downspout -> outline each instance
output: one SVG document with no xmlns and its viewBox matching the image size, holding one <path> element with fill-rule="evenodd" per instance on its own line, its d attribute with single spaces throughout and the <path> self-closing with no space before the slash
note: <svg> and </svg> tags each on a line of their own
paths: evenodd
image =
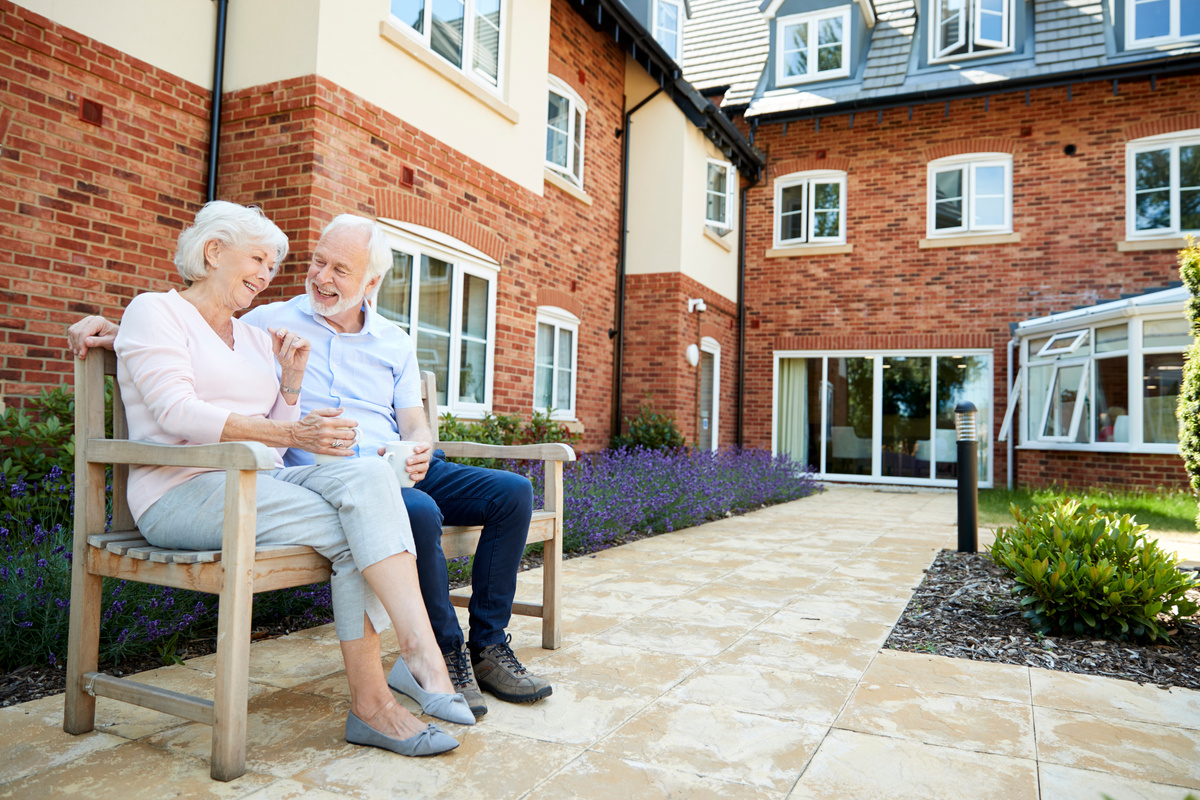
<svg viewBox="0 0 1200 800">
<path fill-rule="evenodd" d="M 739 223 L 739 244 L 737 284 L 738 288 L 738 302 L 737 309 L 739 330 L 738 351 L 737 408 L 736 443 L 739 448 L 744 447 L 745 361 L 746 353 L 745 334 L 746 330 L 745 277 L 745 250 L 747 197 L 749 189 L 758 182 L 742 187 Z"/>
<path fill-rule="evenodd" d="M 223 82 L 223 67 L 225 44 L 228 0 L 216 0 L 218 13 L 214 57 L 214 71 L 211 110 L 209 158 L 207 180 L 206 200 L 210 202 L 216 199 L 218 156 L 219 150 L 220 121 L 222 106 Z"/>
<path fill-rule="evenodd" d="M 1014 441 L 1017 425 L 1014 412 L 1013 418 L 1007 437 L 1007 489 L 1011 492 L 1014 488 Z M 1013 381 L 1013 364 L 1014 348 L 1018 342 L 1017 338 L 1012 338 L 1007 345 L 1007 376 L 1006 381 L 1007 397 L 1012 397 Z"/>
<path fill-rule="evenodd" d="M 620 132 L 622 136 L 622 160 L 618 265 L 618 273 L 616 295 L 616 327 L 612 334 L 617 338 L 614 357 L 614 397 L 611 429 L 614 435 L 619 435 L 621 431 L 621 409 L 623 386 L 623 356 L 625 309 L 628 199 L 628 186 L 631 122 L 631 116 L 663 91 L 660 87 L 625 113 L 624 127 Z"/>
</svg>

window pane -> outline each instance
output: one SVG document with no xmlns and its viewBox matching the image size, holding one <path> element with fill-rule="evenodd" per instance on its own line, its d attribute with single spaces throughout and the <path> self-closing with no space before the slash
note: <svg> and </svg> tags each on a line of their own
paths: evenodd
<svg viewBox="0 0 1200 800">
<path fill-rule="evenodd" d="M 451 288 L 450 280 L 452 271 L 450 263 L 427 256 L 422 256 L 422 261 L 418 319 L 420 328 L 439 332 L 448 335 L 450 331 Z"/>
<path fill-rule="evenodd" d="M 1175 412 L 1178 404 L 1184 357 L 1182 353 L 1144 355 L 1143 392 L 1143 434 L 1145 443 L 1164 443 L 1175 444 L 1178 440 L 1178 425 Z"/>
<path fill-rule="evenodd" d="M 488 314 L 488 281 L 483 278 L 470 274 L 464 275 L 463 282 L 464 294 L 462 308 L 462 332 L 464 336 L 476 339 L 486 340 L 487 336 Z"/>
<path fill-rule="evenodd" d="M 462 0 L 433 0 L 432 11 L 433 21 L 432 26 L 431 49 L 458 67 L 462 67 L 462 54 L 464 23 L 464 5 Z"/>
<path fill-rule="evenodd" d="M 1200 230 L 1200 190 L 1186 190 L 1180 192 L 1181 218 L 1181 231 L 1193 231 Z"/>
<path fill-rule="evenodd" d="M 870 358 L 849 357 L 828 359 L 829 399 L 829 423 L 826 447 L 826 473 L 871 475 L 873 428 L 873 378 L 874 360 Z"/>
<path fill-rule="evenodd" d="M 724 165 L 710 164 L 708 166 L 706 218 L 713 222 L 723 224 L 727 223 L 726 214 L 726 207 L 727 173 Z"/>
<path fill-rule="evenodd" d="M 963 189 L 963 168 L 935 173 L 935 229 L 963 227 L 962 193 Z"/>
<path fill-rule="evenodd" d="M 554 327 L 540 322 L 537 326 L 534 405 L 538 408 L 546 408 L 550 406 L 552 401 L 552 384 L 555 348 L 554 343 Z"/>
<path fill-rule="evenodd" d="M 1170 0 L 1135 0 L 1135 38 L 1139 40 L 1170 35 Z M 1182 0 L 1181 4 L 1185 4 L 1188 0 Z"/>
<path fill-rule="evenodd" d="M 546 160 L 563 168 L 567 168 L 568 149 L 568 134 L 570 107 L 570 100 L 550 90 L 548 94 L 548 119 L 546 153 Z"/>
<path fill-rule="evenodd" d="M 1004 16 L 1003 12 L 1004 0 L 979 0 L 979 30 L 976 37 L 991 41 L 1004 41 Z"/>
<path fill-rule="evenodd" d="M 884 357 L 883 361 L 882 430 L 882 474 L 886 476 L 922 478 L 930 478 L 930 463 L 928 459 L 918 459 L 918 443 L 930 441 L 931 435 L 932 358 L 927 357 Z"/>
<path fill-rule="evenodd" d="M 417 355 L 418 363 L 421 369 L 431 371 L 435 374 L 437 386 L 437 400 L 440 405 L 447 405 L 448 369 L 449 347 L 450 341 L 448 336 L 428 333 L 419 330 L 417 337 Z"/>
<path fill-rule="evenodd" d="M 974 207 L 974 219 L 972 225 L 976 227 L 1000 226 L 1004 225 L 1005 209 L 1005 201 L 1003 197 L 977 197 Z"/>
<path fill-rule="evenodd" d="M 821 397 L 822 357 L 780 359 L 776 417 L 778 423 L 777 440 L 778 453 L 787 455 L 800 464 L 810 466 L 815 471 L 820 469 L 821 424 Z"/>
<path fill-rule="evenodd" d="M 571 370 L 574 366 L 573 361 L 573 331 L 562 329 L 559 331 L 558 344 L 557 366 L 561 369 Z"/>
<path fill-rule="evenodd" d="M 989 360 L 983 356 L 936 356 L 936 391 L 937 403 L 935 436 L 936 452 L 930 452 L 936 459 L 935 478 L 954 479 L 958 478 L 956 422 L 954 410 L 963 401 L 971 401 L 977 408 L 977 431 L 978 435 L 977 462 L 979 480 L 986 480 L 991 417 L 990 376 Z M 918 460 L 924 455 L 922 443 L 918 443 Z"/>
<path fill-rule="evenodd" d="M 572 170 L 578 182 L 582 182 L 582 154 L 583 134 L 584 128 L 582 112 L 576 109 L 574 123 L 574 139 L 573 148 Z"/>
<path fill-rule="evenodd" d="M 1136 224 L 1137 230 L 1148 230 L 1170 228 L 1170 195 L 1168 190 L 1137 193 Z"/>
<path fill-rule="evenodd" d="M 803 239 L 804 234 L 803 225 L 804 201 L 807 187 L 804 183 L 800 185 L 785 187 L 781 190 L 781 218 L 780 235 L 782 241 Z"/>
<path fill-rule="evenodd" d="M 459 375 L 459 400 L 471 403 L 485 403 L 485 386 L 487 366 L 486 349 L 486 344 L 478 342 L 463 340 L 461 347 L 461 357 Z"/>
<path fill-rule="evenodd" d="M 497 82 L 500 44 L 500 0 L 475 0 L 474 48 L 474 70 L 494 84 Z"/>
<path fill-rule="evenodd" d="M 1180 5 L 1180 32 L 1181 36 L 1191 36 L 1200 35 L 1200 3 L 1187 0 L 1181 0 Z"/>
<path fill-rule="evenodd" d="M 819 211 L 814 214 L 813 227 L 813 236 L 826 238 L 837 237 L 840 235 L 840 227 L 839 223 L 840 211 Z"/>
<path fill-rule="evenodd" d="M 801 23 L 784 27 L 784 40 L 783 47 L 785 76 L 801 76 L 807 74 L 807 49 L 808 23 Z"/>
<path fill-rule="evenodd" d="M 935 229 L 952 228 L 962 227 L 962 203 L 958 200 L 954 201 L 937 201 L 936 208 Z"/>
<path fill-rule="evenodd" d="M 1170 152 L 1168 148 L 1156 151 L 1137 153 L 1135 157 L 1136 187 L 1136 229 L 1141 230 L 1170 228 Z"/>
<path fill-rule="evenodd" d="M 950 171 L 938 172 L 935 176 L 936 199 L 940 201 L 946 199 L 962 199 L 962 168 Z"/>
<path fill-rule="evenodd" d="M 1128 325 L 1123 324 L 1096 329 L 1095 334 L 1096 349 L 1097 353 L 1125 350 L 1128 346 Z"/>
<path fill-rule="evenodd" d="M 843 21 L 841 17 L 818 21 L 818 72 L 841 69 L 842 64 L 843 42 L 843 35 L 842 31 Z"/>
<path fill-rule="evenodd" d="M 957 42 L 964 38 L 961 28 L 962 24 L 962 5 L 961 0 L 940 0 L 941 20 L 940 32 L 941 36 L 940 47 L 944 48 L 952 46 Z"/>
<path fill-rule="evenodd" d="M 1026 416 L 1027 428 L 1030 438 L 1039 438 L 1038 427 L 1041 423 L 1043 409 L 1045 404 L 1053 369 L 1052 365 L 1029 366 L 1028 371 L 1028 387 L 1027 400 L 1023 412 Z M 1031 345 L 1030 352 L 1036 352 Z"/>
<path fill-rule="evenodd" d="M 1170 149 L 1163 149 L 1154 151 L 1137 153 L 1135 157 L 1136 187 L 1138 191 L 1165 188 L 1169 187 L 1170 177 Z"/>
<path fill-rule="evenodd" d="M 391 14 L 420 33 L 423 33 L 425 0 L 391 0 L 390 7 Z"/>
<path fill-rule="evenodd" d="M 819 211 L 822 210 L 838 210 L 840 207 L 840 183 L 816 183 L 814 187 L 815 209 Z"/>
<path fill-rule="evenodd" d="M 678 49 L 678 34 L 679 28 L 678 9 L 674 4 L 663 2 L 657 2 L 657 23 L 655 33 L 655 38 L 667 53 L 673 58 L 677 57 Z"/>
<path fill-rule="evenodd" d="M 563 411 L 573 411 L 570 394 L 571 386 L 571 370 L 557 369 L 558 376 L 557 397 L 554 405 L 556 409 Z"/>
<path fill-rule="evenodd" d="M 975 192 L 977 197 L 1003 197 L 1005 193 L 1005 169 L 1001 166 L 980 166 L 975 168 L 974 174 L 975 182 Z"/>
<path fill-rule="evenodd" d="M 393 265 L 382 281 L 379 289 L 376 306 L 382 316 L 400 325 L 404 330 L 408 331 L 410 318 L 412 268 L 413 260 L 410 254 L 393 251 Z"/>
<path fill-rule="evenodd" d="M 1182 318 L 1176 319 L 1146 320 L 1143 324 L 1143 348 L 1170 347 L 1184 348 L 1192 344 L 1187 319 Z"/>
<path fill-rule="evenodd" d="M 1084 366 L 1078 364 L 1059 368 L 1057 374 L 1056 383 L 1051 392 L 1049 409 L 1041 435 L 1048 437 L 1066 437 L 1070 432 L 1070 427 L 1078 395 Z"/>
<path fill-rule="evenodd" d="M 1097 442 L 1129 442 L 1128 393 L 1128 360 L 1125 356 L 1095 360 L 1096 377 L 1095 422 Z"/>
<path fill-rule="evenodd" d="M 1185 145 L 1179 147 L 1180 173 L 1180 195 L 1181 231 L 1200 230 L 1200 145 Z M 1200 4 L 1192 4 L 1199 8 Z M 1200 17 L 1200 9 L 1196 14 Z"/>
</svg>

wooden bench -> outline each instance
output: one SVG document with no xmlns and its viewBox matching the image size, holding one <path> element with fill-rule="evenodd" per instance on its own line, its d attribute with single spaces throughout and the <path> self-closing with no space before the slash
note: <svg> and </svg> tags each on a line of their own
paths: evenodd
<svg viewBox="0 0 1200 800">
<path fill-rule="evenodd" d="M 272 451 L 261 443 L 241 442 L 191 446 L 172 446 L 130 441 L 120 391 L 114 379 L 112 440 L 105 436 L 105 376 L 116 374 L 116 359 L 112 351 L 92 350 L 75 368 L 75 423 L 76 495 L 64 730 L 75 735 L 93 730 L 97 695 L 131 703 L 213 726 L 211 777 L 228 781 L 245 773 L 246 722 L 252 598 L 258 592 L 305 585 L 329 579 L 330 563 L 308 546 L 255 547 L 256 510 L 254 505 L 256 472 L 275 468 Z M 142 582 L 220 595 L 215 696 L 210 701 L 97 672 L 103 577 Z M 136 530 L 126 501 L 129 464 L 212 468 L 226 471 L 225 516 L 221 551 L 173 550 L 151 546 Z M 534 513 L 527 540 L 544 542 L 543 603 L 514 603 L 513 613 L 542 618 L 542 647 L 553 650 L 561 645 L 562 463 L 575 459 L 571 448 L 561 443 L 510 447 L 450 442 L 436 444 L 450 456 L 544 460 L 545 464 L 545 502 L 542 510 Z M 445 527 L 442 542 L 447 559 L 474 553 L 481 528 Z M 422 395 L 435 440 L 438 428 L 434 374 L 423 372 Z M 105 532 L 105 466 L 113 465 L 112 532 Z M 454 605 L 465 606 L 469 598 L 453 596 Z"/>
</svg>

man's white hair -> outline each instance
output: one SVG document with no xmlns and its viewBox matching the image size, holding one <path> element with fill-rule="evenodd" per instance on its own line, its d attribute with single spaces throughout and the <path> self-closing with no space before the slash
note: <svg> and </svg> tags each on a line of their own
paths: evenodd
<svg viewBox="0 0 1200 800">
<path fill-rule="evenodd" d="M 355 214 L 346 213 L 337 216 L 322 229 L 321 237 L 323 238 L 332 232 L 345 229 L 360 231 L 368 236 L 367 248 L 368 252 L 368 260 L 364 283 L 385 275 L 393 266 L 393 255 L 385 233 L 375 221 Z"/>
<path fill-rule="evenodd" d="M 174 260 L 178 273 L 187 285 L 205 279 L 209 270 L 204 251 L 208 242 L 215 240 L 227 247 L 242 249 L 257 245 L 275 253 L 275 269 L 272 274 L 279 269 L 286 257 L 289 249 L 287 237 L 258 207 L 242 205 L 226 201 L 215 200 L 205 204 L 197 214 L 193 223 L 180 234 Z"/>
</svg>

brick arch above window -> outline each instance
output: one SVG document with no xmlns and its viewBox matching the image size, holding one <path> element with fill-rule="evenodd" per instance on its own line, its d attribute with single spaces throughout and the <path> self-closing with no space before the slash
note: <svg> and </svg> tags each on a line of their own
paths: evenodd
<svg viewBox="0 0 1200 800">
<path fill-rule="evenodd" d="M 847 158 L 824 158 L 809 157 L 780 161 L 770 166 L 769 175 L 772 180 L 779 177 L 799 172 L 825 170 L 849 172 L 851 165 L 851 160 Z"/>
<path fill-rule="evenodd" d="M 548 74 L 556 78 L 564 83 L 582 99 L 587 103 L 587 96 L 579 79 L 580 70 L 569 67 L 563 63 L 555 61 L 549 64 Z"/>
<path fill-rule="evenodd" d="M 543 287 L 538 289 L 537 298 L 537 306 L 555 306 L 569 312 L 581 320 L 584 316 L 582 302 L 572 293 L 559 289 Z"/>
<path fill-rule="evenodd" d="M 948 157 L 977 153 L 1000 153 L 1013 154 L 1017 148 L 1015 139 L 997 138 L 976 138 L 948 143 L 929 148 L 924 151 L 924 158 L 926 162 Z"/>
<path fill-rule="evenodd" d="M 729 329 L 710 322 L 702 322 L 699 328 L 699 332 L 700 338 L 710 338 L 720 342 Z"/>
<path fill-rule="evenodd" d="M 1200 129 L 1200 113 L 1181 115 L 1132 124 L 1125 128 L 1125 135 L 1127 139 L 1132 140 L 1193 129 Z"/>
<path fill-rule="evenodd" d="M 506 244 L 503 239 L 483 226 L 468 219 L 465 215 L 426 199 L 409 196 L 395 192 L 381 192 L 376 201 L 377 217 L 420 225 L 446 234 L 474 247 L 499 263 L 503 263 L 506 253 Z"/>
</svg>

